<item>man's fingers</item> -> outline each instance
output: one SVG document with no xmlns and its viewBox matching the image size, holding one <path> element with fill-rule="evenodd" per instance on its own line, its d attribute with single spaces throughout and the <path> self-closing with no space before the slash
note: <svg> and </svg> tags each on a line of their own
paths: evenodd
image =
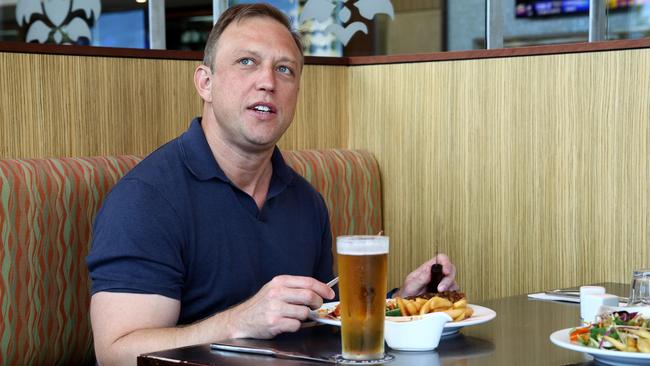
<svg viewBox="0 0 650 366">
<path fill-rule="evenodd" d="M 438 286 L 437 290 L 442 291 L 449 290 L 453 291 L 458 290 L 458 286 L 455 281 L 456 268 L 446 254 L 441 253 L 436 256 L 428 260 L 407 276 L 403 289 L 408 293 L 422 291 L 423 287 L 427 285 L 431 280 L 431 268 L 433 264 L 438 264 L 442 265 L 442 270 L 444 277 Z"/>
<path fill-rule="evenodd" d="M 274 278 L 272 282 L 284 287 L 292 288 L 297 289 L 309 289 L 316 293 L 320 298 L 330 299 L 334 298 L 335 294 L 333 290 L 325 284 L 311 277 L 299 276 L 282 275 Z"/>
<path fill-rule="evenodd" d="M 320 282 L 310 277 L 302 276 L 280 275 L 273 278 L 271 282 L 285 287 L 296 288 L 305 288 L 311 286 L 315 282 Z"/>
<path fill-rule="evenodd" d="M 415 270 L 418 272 L 422 272 L 429 273 L 432 265 L 437 263 L 443 266 L 443 272 L 446 276 L 451 268 L 448 266 L 452 265 L 451 261 L 447 255 L 443 253 L 440 253 L 426 261 L 420 266 Z"/>
<path fill-rule="evenodd" d="M 283 308 L 281 315 L 284 318 L 303 320 L 307 319 L 309 314 L 309 309 L 305 306 L 301 305 L 287 304 Z"/>
<path fill-rule="evenodd" d="M 282 296 L 282 300 L 288 303 L 292 304 L 301 305 L 305 305 L 313 309 L 317 309 L 321 307 L 323 303 L 322 297 L 317 294 L 310 289 L 284 289 Z"/>
<path fill-rule="evenodd" d="M 448 277 L 444 277 L 441 281 L 437 288 L 439 292 L 448 291 L 446 290 L 453 291 L 457 291 L 458 287 L 456 283 L 452 278 Z"/>
<path fill-rule="evenodd" d="M 451 261 L 447 255 L 443 253 L 441 253 L 437 255 L 437 256 L 433 258 L 434 262 L 438 262 L 437 263 L 442 265 L 444 274 L 447 275 L 451 274 L 451 272 L 454 266 L 453 265 Z"/>
<path fill-rule="evenodd" d="M 453 263 L 449 263 L 445 266 L 443 266 L 443 273 L 446 275 L 444 276 L 452 279 L 455 279 L 456 271 L 455 265 L 451 264 Z"/>
<path fill-rule="evenodd" d="M 332 290 L 324 284 L 312 278 L 293 276 L 277 276 L 263 287 L 257 294 L 245 302 L 231 309 L 235 315 L 232 319 L 244 317 L 245 321 L 239 321 L 235 327 L 238 337 L 268 338 L 284 332 L 296 332 L 300 327 L 301 321 L 307 319 L 311 308 L 315 309 L 321 306 L 323 302 L 322 296 L 333 295 Z"/>
<path fill-rule="evenodd" d="M 443 263 L 443 273 L 446 276 L 443 278 L 438 286 L 438 291 L 444 291 L 448 290 L 453 291 L 457 291 L 458 287 L 455 281 L 456 268 L 448 259 L 444 265 Z"/>
<path fill-rule="evenodd" d="M 450 276 L 452 279 L 455 278 L 455 266 L 451 262 L 450 258 L 445 254 L 441 253 L 436 256 L 430 259 L 424 263 L 413 272 L 412 278 L 423 284 L 425 284 L 429 282 L 431 278 L 431 268 L 433 264 L 438 264 L 442 265 L 443 273 L 446 276 Z"/>
<path fill-rule="evenodd" d="M 434 257 L 425 262 L 419 267 L 415 270 L 418 272 L 422 272 L 426 273 L 430 272 L 431 266 L 436 263 L 436 257 Z"/>
</svg>

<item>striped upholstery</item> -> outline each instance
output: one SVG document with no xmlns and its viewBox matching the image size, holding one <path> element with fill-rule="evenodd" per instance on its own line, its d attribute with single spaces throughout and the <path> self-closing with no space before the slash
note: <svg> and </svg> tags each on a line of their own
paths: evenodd
<svg viewBox="0 0 650 366">
<path fill-rule="evenodd" d="M 89 302 L 89 281 L 85 261 L 91 233 L 91 222 L 104 197 L 117 180 L 138 162 L 140 158 L 129 156 L 117 157 L 75 158 L 20 160 L 0 160 L 0 221 L 2 249 L 0 253 L 1 272 L 0 293 L 2 317 L 0 325 L 0 365 L 31 365 L 82 364 L 92 362 L 92 340 L 88 314 Z"/>
<path fill-rule="evenodd" d="M 337 149 L 338 150 L 318 150 L 286 151 L 282 153 L 288 165 L 310 182 L 323 196 L 329 211 L 333 236 L 357 234 L 376 234 L 381 230 L 382 224 L 381 197 L 380 175 L 376 161 L 369 152 L 362 151 Z"/>
<path fill-rule="evenodd" d="M 85 261 L 89 246 L 93 218 L 105 196 L 117 180 L 140 161 L 141 157 L 132 156 L 42 159 L 0 159 L 0 235 L 2 246 L 0 253 L 0 300 L 1 308 L 0 331 L 0 365 L 48 365 L 89 364 L 93 362 L 91 333 L 88 313 L 89 303 L 89 282 Z M 287 163 L 314 185 L 323 196 L 330 211 L 333 235 L 377 233 L 381 227 L 381 191 L 378 167 L 373 157 L 368 152 L 345 150 L 289 151 L 283 153 Z"/>
</svg>

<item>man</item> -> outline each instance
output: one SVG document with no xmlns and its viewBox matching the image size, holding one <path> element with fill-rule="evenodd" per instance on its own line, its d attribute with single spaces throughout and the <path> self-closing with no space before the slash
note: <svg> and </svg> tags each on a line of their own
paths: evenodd
<svg viewBox="0 0 650 366">
<path fill-rule="evenodd" d="M 97 359 L 100 364 L 135 364 L 137 355 L 146 352 L 237 337 L 270 338 L 280 333 L 296 331 L 311 310 L 336 296 L 324 283 L 332 278 L 331 236 L 326 206 L 319 194 L 284 163 L 275 145 L 293 120 L 303 63 L 300 41 L 284 15 L 270 6 L 257 4 L 232 7 L 222 15 L 212 31 L 206 45 L 204 63 L 195 69 L 194 84 L 204 103 L 202 119 L 195 119 L 183 135 L 158 149 L 138 165 L 115 186 L 98 214 L 88 266 L 93 281 L 91 315 Z M 420 293 L 429 281 L 432 259 L 407 277 L 401 295 Z M 440 255 L 446 276 L 439 289 L 455 288 L 454 268 L 446 256 Z"/>
</svg>

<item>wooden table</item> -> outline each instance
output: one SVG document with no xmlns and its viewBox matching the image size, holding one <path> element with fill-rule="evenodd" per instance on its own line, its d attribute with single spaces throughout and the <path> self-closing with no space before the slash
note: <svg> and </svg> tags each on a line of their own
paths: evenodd
<svg viewBox="0 0 650 366">
<path fill-rule="evenodd" d="M 596 365 L 586 355 L 557 347 L 549 341 L 549 335 L 556 330 L 572 327 L 579 324 L 579 304 L 569 303 L 531 300 L 524 295 L 487 301 L 480 304 L 496 311 L 497 317 L 490 322 L 484 324 L 463 328 L 458 335 L 442 339 L 438 349 L 430 352 L 399 352 L 387 348 L 387 352 L 395 356 L 394 360 L 385 364 L 389 366 L 488 365 Z M 138 365 L 172 365 L 233 366 L 253 365 L 276 366 L 326 365 L 322 363 L 279 359 L 271 357 L 219 351 L 211 351 L 209 345 L 194 346 L 151 353 L 138 357 Z M 340 353 L 340 333 L 338 327 L 325 325 L 301 329 L 298 333 L 281 335 L 272 340 L 245 340 L 248 344 L 265 346 L 290 351 L 297 351 L 308 354 L 329 356 Z M 627 297 L 627 285 L 611 283 L 603 283 L 609 292 Z"/>
</svg>

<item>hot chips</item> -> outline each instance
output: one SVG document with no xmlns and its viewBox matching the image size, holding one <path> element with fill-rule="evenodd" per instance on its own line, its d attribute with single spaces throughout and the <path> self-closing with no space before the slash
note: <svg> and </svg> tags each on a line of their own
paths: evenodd
<svg viewBox="0 0 650 366">
<path fill-rule="evenodd" d="M 449 300 L 442 297 L 434 296 L 429 299 L 419 298 L 408 300 L 410 299 L 396 298 L 396 300 L 402 316 L 407 316 L 422 315 L 434 312 L 445 312 L 455 321 L 459 321 L 471 317 L 473 313 L 473 309 L 467 305 L 467 301 L 464 298 L 453 303 Z"/>
<path fill-rule="evenodd" d="M 451 291 L 434 294 L 423 294 L 422 297 L 413 297 L 405 298 L 395 297 L 386 301 L 386 316 L 419 316 L 434 312 L 444 312 L 448 314 L 454 322 L 463 320 L 469 318 L 473 315 L 474 311 L 468 304 L 464 294 L 459 292 Z M 340 303 L 333 308 L 329 309 L 319 309 L 318 313 L 321 318 L 340 319 Z M 398 318 L 394 318 L 395 321 L 405 321 Z M 394 314 L 397 310 L 400 314 Z"/>
</svg>

